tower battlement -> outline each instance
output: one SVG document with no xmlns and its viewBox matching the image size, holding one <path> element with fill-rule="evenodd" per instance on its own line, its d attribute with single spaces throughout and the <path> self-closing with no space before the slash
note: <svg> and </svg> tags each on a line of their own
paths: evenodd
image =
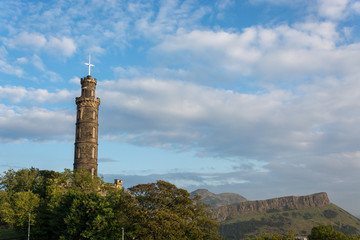
<svg viewBox="0 0 360 240">
<path fill-rule="evenodd" d="M 85 84 L 85 81 L 89 83 L 95 83 L 96 86 L 97 82 L 97 79 L 92 77 L 92 76 L 89 75 L 87 76 L 83 78 L 82 77 L 80 82 L 82 85 Z"/>
</svg>

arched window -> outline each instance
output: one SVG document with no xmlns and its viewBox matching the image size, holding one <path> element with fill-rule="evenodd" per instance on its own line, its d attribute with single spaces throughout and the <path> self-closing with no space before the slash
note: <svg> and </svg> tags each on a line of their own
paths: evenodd
<svg viewBox="0 0 360 240">
<path fill-rule="evenodd" d="M 95 127 L 93 127 L 92 136 L 93 138 L 97 137 L 95 135 L 95 129 L 96 131 Z"/>
<path fill-rule="evenodd" d="M 93 120 L 97 119 L 96 118 L 96 113 L 97 112 L 93 111 Z"/>
<path fill-rule="evenodd" d="M 93 147 L 92 150 L 92 158 L 95 158 L 95 147 Z"/>
</svg>

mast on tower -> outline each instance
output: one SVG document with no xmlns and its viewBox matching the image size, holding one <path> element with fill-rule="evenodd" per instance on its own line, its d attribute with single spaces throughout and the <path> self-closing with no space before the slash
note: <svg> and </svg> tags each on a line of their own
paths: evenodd
<svg viewBox="0 0 360 240">
<path fill-rule="evenodd" d="M 93 66 L 95 65 L 91 64 L 91 56 L 89 53 L 89 62 L 87 63 L 83 63 L 88 66 L 88 76 L 91 76 L 91 67 L 95 67 Z"/>
</svg>

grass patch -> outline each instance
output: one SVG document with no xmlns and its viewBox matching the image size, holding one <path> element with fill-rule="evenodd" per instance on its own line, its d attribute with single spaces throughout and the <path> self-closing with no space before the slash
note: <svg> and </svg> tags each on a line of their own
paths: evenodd
<svg viewBox="0 0 360 240">
<path fill-rule="evenodd" d="M 26 238 L 23 233 L 20 233 L 14 230 L 10 229 L 5 226 L 0 226 L 0 240 L 17 239 L 21 240 Z"/>
</svg>

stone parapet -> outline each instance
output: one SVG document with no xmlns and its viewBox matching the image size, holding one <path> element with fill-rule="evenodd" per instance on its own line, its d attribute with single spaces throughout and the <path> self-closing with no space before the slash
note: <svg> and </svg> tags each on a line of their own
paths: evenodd
<svg viewBox="0 0 360 240">
<path fill-rule="evenodd" d="M 94 107 L 98 108 L 98 107 L 100 104 L 100 98 L 90 98 L 80 97 L 76 97 L 76 101 L 75 101 L 78 106 L 86 107 L 87 106 Z"/>
</svg>

